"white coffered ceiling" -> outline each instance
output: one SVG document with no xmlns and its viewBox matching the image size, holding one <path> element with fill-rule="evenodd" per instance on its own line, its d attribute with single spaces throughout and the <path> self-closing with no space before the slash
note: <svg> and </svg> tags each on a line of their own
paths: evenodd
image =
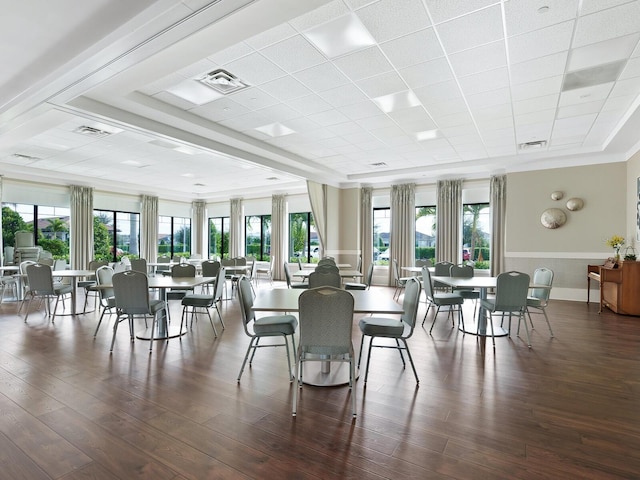
<svg viewBox="0 0 640 480">
<path fill-rule="evenodd" d="M 168 199 L 216 201 L 234 196 L 252 197 L 303 190 L 305 178 L 338 186 L 377 185 L 408 181 L 427 183 L 446 177 L 478 178 L 501 172 L 627 160 L 640 147 L 640 3 L 636 0 L 375 0 L 249 0 L 119 1 L 114 0 L 12 2 L 5 8 L 0 38 L 0 172 L 7 177 L 67 184 L 84 184 L 115 191 L 156 194 Z M 212 82 L 231 89 L 235 77 L 248 86 L 223 95 L 199 80 L 220 68 L 233 76 Z"/>
</svg>

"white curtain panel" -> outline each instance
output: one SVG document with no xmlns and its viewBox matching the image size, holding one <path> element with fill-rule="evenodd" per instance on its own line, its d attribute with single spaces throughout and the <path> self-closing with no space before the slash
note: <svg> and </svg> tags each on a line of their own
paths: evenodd
<svg viewBox="0 0 640 480">
<path fill-rule="evenodd" d="M 360 191 L 360 249 L 360 253 L 362 256 L 362 272 L 367 272 L 369 267 L 373 260 L 373 226 L 372 187 L 363 187 Z"/>
<path fill-rule="evenodd" d="M 491 275 L 495 276 L 505 271 L 505 244 L 506 194 L 506 174 L 499 176 L 492 176 L 490 180 L 490 201 L 491 223 Z"/>
<path fill-rule="evenodd" d="M 242 198 L 235 198 L 230 200 L 230 257 L 233 258 L 240 256 L 244 256 L 243 241 L 243 202 Z"/>
<path fill-rule="evenodd" d="M 141 249 L 141 258 L 145 258 L 148 262 L 153 263 L 157 261 L 158 225 L 158 197 L 143 195 L 141 199 L 140 237 Z"/>
<path fill-rule="evenodd" d="M 93 226 L 93 188 L 81 186 L 70 186 L 71 201 L 70 206 L 70 264 L 72 269 L 83 269 L 87 268 L 90 261 L 93 257 L 94 249 Z"/>
<path fill-rule="evenodd" d="M 284 279 L 284 270 L 283 266 L 286 259 L 286 252 L 288 244 L 287 235 L 287 204 L 285 195 L 272 195 L 271 239 L 270 254 L 274 261 L 274 265 L 272 274 L 274 280 L 280 280 Z"/>
<path fill-rule="evenodd" d="M 13 259 L 5 259 L 4 256 L 3 232 L 2 219 L 2 215 L 0 215 L 0 259 L 2 260 L 0 264 L 4 266 L 6 262 L 13 261 Z M 0 209 L 2 206 L 2 202 L 3 182 L 3 177 L 4 176 L 0 175 Z"/>
<path fill-rule="evenodd" d="M 455 264 L 459 263 L 461 256 L 462 204 L 462 180 L 446 180 L 438 181 L 437 186 L 436 233 L 437 237 L 436 242 L 436 262 L 447 261 Z"/>
<path fill-rule="evenodd" d="M 206 242 L 207 233 L 206 202 L 201 200 L 192 202 L 192 226 L 191 233 L 192 237 L 191 242 L 191 254 L 200 254 L 202 259 L 207 257 L 207 240 Z"/>
<path fill-rule="evenodd" d="M 394 281 L 392 264 L 392 260 L 396 259 L 400 267 L 413 265 L 415 256 L 415 184 L 404 184 L 402 185 L 393 185 L 391 191 L 391 228 L 390 243 L 391 255 L 389 260 L 390 266 L 388 279 L 389 285 L 393 285 Z"/>
<path fill-rule="evenodd" d="M 327 184 L 320 184 L 307 180 L 307 186 L 308 194 L 311 206 L 314 222 L 320 245 L 319 259 L 324 256 L 327 234 Z"/>
</svg>

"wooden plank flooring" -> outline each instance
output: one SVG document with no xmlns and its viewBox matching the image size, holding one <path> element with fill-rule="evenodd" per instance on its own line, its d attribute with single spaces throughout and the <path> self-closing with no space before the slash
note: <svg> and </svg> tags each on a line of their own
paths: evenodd
<svg viewBox="0 0 640 480">
<path fill-rule="evenodd" d="M 109 354 L 113 318 L 106 320 L 94 340 L 97 315 L 59 316 L 53 324 L 39 312 L 32 312 L 26 324 L 12 301 L 0 305 L 0 465 L 0 479 L 266 479 L 316 479 L 339 478 L 370 479 L 640 479 L 640 319 L 598 312 L 595 304 L 553 301 L 548 309 L 556 337 L 551 339 L 543 318 L 536 315 L 531 349 L 518 337 L 497 338 L 495 352 L 489 340 L 461 334 L 442 313 L 430 337 L 432 314 L 420 328 L 426 305 L 420 304 L 418 327 L 409 342 L 421 382 L 417 389 L 411 369 L 404 371 L 396 351 L 377 348 L 373 353 L 368 385 L 356 382 L 358 418 L 352 423 L 348 387 L 323 388 L 304 386 L 295 420 L 291 416 L 292 385 L 288 382 L 284 349 L 261 349 L 239 384 L 235 381 L 248 343 L 241 324 L 238 301 L 222 302 L 226 330 L 216 339 L 206 317 L 201 317 L 187 336 L 156 343 L 150 356 L 147 341 L 129 342 L 126 322 L 120 325 L 113 355 Z M 381 295 L 392 296 L 392 288 L 373 287 Z M 173 302 L 174 319 L 179 316 L 179 302 Z M 354 346 L 360 346 L 356 319 Z M 470 303 L 465 310 L 468 319 L 474 310 Z"/>
</svg>

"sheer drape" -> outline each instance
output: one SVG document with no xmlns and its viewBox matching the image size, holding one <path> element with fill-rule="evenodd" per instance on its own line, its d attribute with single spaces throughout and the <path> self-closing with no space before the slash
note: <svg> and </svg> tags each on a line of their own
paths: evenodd
<svg viewBox="0 0 640 480">
<path fill-rule="evenodd" d="M 460 258 L 461 252 L 462 181 L 463 180 L 444 180 L 437 183 L 437 204 L 436 213 L 437 219 L 436 223 L 437 227 L 436 232 L 437 237 L 436 242 L 436 262 L 445 261 L 457 264 Z"/>
<path fill-rule="evenodd" d="M 72 269 L 84 269 L 88 267 L 89 262 L 93 257 L 93 248 L 94 244 L 93 233 L 93 188 L 80 186 L 70 186 L 71 199 L 70 204 L 70 264 Z"/>
<path fill-rule="evenodd" d="M 391 228 L 390 247 L 391 251 L 390 262 L 390 266 L 393 259 L 397 260 L 399 266 L 411 266 L 414 264 L 415 252 L 415 184 L 404 184 L 402 185 L 393 185 L 391 191 Z M 394 284 L 393 269 L 389 267 L 389 286 Z"/>
<path fill-rule="evenodd" d="M 270 255 L 274 260 L 272 276 L 274 280 L 282 280 L 284 277 L 284 271 L 283 264 L 286 259 L 287 237 L 287 208 L 285 195 L 272 195 L 271 239 L 271 248 Z"/>
<path fill-rule="evenodd" d="M 203 258 L 207 258 L 207 248 L 206 235 L 207 231 L 206 218 L 206 202 L 199 200 L 192 203 L 192 240 L 191 254 L 200 254 Z"/>
<path fill-rule="evenodd" d="M 505 237 L 506 203 L 506 175 L 492 176 L 490 182 L 490 201 L 491 223 L 491 275 L 495 276 L 505 271 Z"/>
<path fill-rule="evenodd" d="M 373 226 L 372 191 L 372 187 L 362 187 L 360 193 L 360 208 L 361 212 L 360 217 L 360 253 L 362 256 L 362 272 L 367 272 L 370 264 L 373 260 Z"/>
<path fill-rule="evenodd" d="M 0 259 L 2 260 L 0 264 L 4 266 L 6 263 L 14 261 L 12 259 L 5 259 L 4 256 L 3 232 L 2 217 L 0 213 Z M 3 176 L 0 174 L 0 210 L 2 206 L 3 179 Z"/>
<path fill-rule="evenodd" d="M 141 201 L 140 231 L 141 245 L 140 251 L 141 258 L 145 258 L 148 262 L 157 262 L 158 221 L 158 197 L 143 195 Z"/>
<path fill-rule="evenodd" d="M 327 235 L 327 184 L 320 184 L 307 180 L 307 188 L 314 222 L 320 246 L 319 258 L 324 257 L 325 247 L 325 243 Z"/>
<path fill-rule="evenodd" d="M 244 256 L 243 245 L 243 202 L 242 198 L 235 198 L 230 200 L 230 250 L 229 248 L 230 257 L 233 258 L 240 256 Z"/>
</svg>

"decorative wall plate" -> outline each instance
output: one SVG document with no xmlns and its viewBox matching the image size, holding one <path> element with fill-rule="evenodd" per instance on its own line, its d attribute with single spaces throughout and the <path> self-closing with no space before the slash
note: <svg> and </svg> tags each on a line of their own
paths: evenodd
<svg viewBox="0 0 640 480">
<path fill-rule="evenodd" d="M 567 219 L 566 215 L 562 209 L 556 208 L 551 208 L 544 211 L 541 216 L 541 222 L 544 227 L 551 229 L 555 229 L 560 227 L 565 224 Z"/>
<path fill-rule="evenodd" d="M 577 211 L 582 209 L 584 205 L 584 201 L 582 199 L 578 198 L 569 198 L 571 199 L 567 200 L 566 206 L 568 210 L 573 211 Z"/>
</svg>

